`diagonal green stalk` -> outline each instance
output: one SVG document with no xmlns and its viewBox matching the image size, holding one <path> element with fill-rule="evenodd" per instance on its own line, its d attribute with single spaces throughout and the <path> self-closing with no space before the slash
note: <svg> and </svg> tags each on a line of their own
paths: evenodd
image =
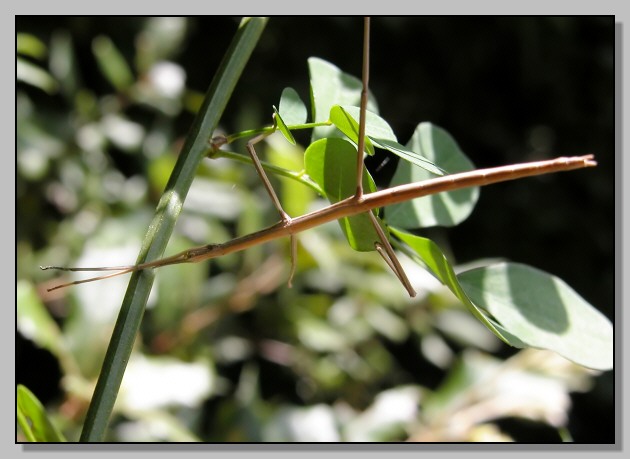
<svg viewBox="0 0 630 459">
<path fill-rule="evenodd" d="M 208 142 L 216 128 L 233 90 L 267 22 L 267 18 L 249 18 L 243 20 L 209 88 L 201 108 L 195 119 L 168 183 L 159 203 L 142 245 L 137 263 L 158 259 L 163 254 L 199 164 L 204 159 L 208 146 Z M 134 343 L 154 279 L 154 273 L 151 269 L 132 274 L 112 336 L 90 406 L 88 410 L 80 440 L 84 442 L 104 441 L 107 426 Z"/>
<path fill-rule="evenodd" d="M 267 126 L 267 127 L 243 131 L 226 136 L 226 143 L 230 144 L 239 139 L 256 136 L 263 133 L 275 131 L 277 128 L 273 126 Z M 330 121 L 320 121 L 322 122 L 317 122 L 298 124 L 286 126 L 290 131 L 306 129 L 312 129 L 317 127 L 326 126 L 331 126 L 334 124 Z"/>
<path fill-rule="evenodd" d="M 299 172 L 283 168 L 262 160 L 260 160 L 261 165 L 267 172 L 275 174 L 277 176 L 285 177 L 299 182 L 309 187 L 321 195 L 325 195 L 321 187 L 306 175 L 304 171 Z M 224 158 L 252 165 L 253 161 L 249 156 L 241 153 L 224 150 L 220 150 L 211 154 L 211 158 Z"/>
</svg>

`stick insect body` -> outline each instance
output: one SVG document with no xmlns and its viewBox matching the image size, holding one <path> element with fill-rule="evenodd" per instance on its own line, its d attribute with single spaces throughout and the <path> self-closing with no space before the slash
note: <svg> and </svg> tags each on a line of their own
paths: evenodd
<svg viewBox="0 0 630 459">
<path fill-rule="evenodd" d="M 388 189 L 365 194 L 358 198 L 354 196 L 302 216 L 279 222 L 263 230 L 222 243 L 214 243 L 190 249 L 169 257 L 137 265 L 91 268 L 69 268 L 53 266 L 42 267 L 42 269 L 54 269 L 68 271 L 118 271 L 112 274 L 72 282 L 52 287 L 49 291 L 69 286 L 103 279 L 149 268 L 156 268 L 173 264 L 199 262 L 236 252 L 283 237 L 295 235 L 300 232 L 340 218 L 356 215 L 374 209 L 420 197 L 467 187 L 487 185 L 536 175 L 596 166 L 593 155 L 573 157 L 562 157 L 550 160 L 484 169 L 450 175 L 420 182 L 401 185 Z"/>
</svg>

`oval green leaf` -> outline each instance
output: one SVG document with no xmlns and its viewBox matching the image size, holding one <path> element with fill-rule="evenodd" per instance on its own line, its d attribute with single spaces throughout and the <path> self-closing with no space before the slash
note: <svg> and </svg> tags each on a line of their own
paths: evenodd
<svg viewBox="0 0 630 459">
<path fill-rule="evenodd" d="M 437 245 L 432 240 L 407 233 L 389 226 L 389 231 L 409 246 L 419 257 L 422 264 L 440 281 L 451 290 L 460 301 L 469 309 L 471 313 L 499 338 L 508 344 L 521 348 L 526 346 L 519 338 L 508 331 L 499 324 L 485 311 L 477 306 L 469 297 L 466 292 L 459 283 L 458 278 L 446 257 Z"/>
<path fill-rule="evenodd" d="M 316 141 L 309 146 L 305 153 L 305 169 L 310 178 L 318 184 L 324 191 L 328 200 L 334 203 L 354 195 L 356 188 L 356 181 L 355 177 L 357 150 L 348 140 L 336 138 L 324 138 Z M 379 240 L 378 234 L 372 225 L 371 219 L 366 213 L 352 217 L 339 219 L 339 223 L 348 241 L 353 249 L 359 251 L 375 251 L 374 242 Z M 364 168 L 363 185 L 365 192 L 372 192 L 376 190 L 374 180 Z"/>
<path fill-rule="evenodd" d="M 292 87 L 288 87 L 283 90 L 280 100 L 278 112 L 280 113 L 284 121 L 288 125 L 293 125 L 304 124 L 307 120 L 307 108 L 297 92 Z"/>
<path fill-rule="evenodd" d="M 42 90 L 49 94 L 52 94 L 56 92 L 59 86 L 56 80 L 46 71 L 23 58 L 18 56 L 16 60 L 16 79 L 25 83 L 29 84 Z"/>
<path fill-rule="evenodd" d="M 432 274 L 449 288 L 476 317 L 497 336 L 508 344 L 520 348 L 529 347 L 550 350 L 582 366 L 599 370 L 613 369 L 613 327 L 609 320 L 581 297 L 561 279 L 532 267 L 516 263 L 501 263 L 464 272 L 456 275 L 452 267 L 437 245 L 430 240 L 389 227 L 390 232 L 409 245 Z"/>
<path fill-rule="evenodd" d="M 435 194 L 390 206 L 385 209 L 385 216 L 388 224 L 405 229 L 438 226 L 453 226 L 459 224 L 469 216 L 477 202 L 479 194 L 478 186 L 454 191 Z M 437 166 L 451 173 L 463 172 L 474 169 L 474 165 L 462 151 L 452 137 L 444 130 L 430 123 L 421 123 L 417 127 L 407 146 L 411 150 L 418 152 Z M 424 168 L 415 167 L 407 161 L 399 161 L 396 171 L 392 179 L 391 186 L 424 181 L 434 176 Z"/>
<path fill-rule="evenodd" d="M 103 35 L 95 37 L 92 43 L 92 49 L 102 74 L 112 85 L 115 88 L 120 91 L 124 91 L 132 85 L 134 81 L 134 76 L 125 58 L 121 52 L 110 38 Z"/>
<path fill-rule="evenodd" d="M 383 139 L 393 141 L 397 141 L 397 138 L 389 123 L 377 114 L 369 110 L 366 110 L 366 136 L 376 139 Z M 360 117 L 360 107 L 356 106 L 344 105 L 343 110 L 356 121 L 358 121 Z"/>
<path fill-rule="evenodd" d="M 420 167 L 433 174 L 438 175 L 444 175 L 445 171 L 432 162 L 429 158 L 425 157 L 415 151 L 398 143 L 397 138 L 389 124 L 377 114 L 367 111 L 366 114 L 366 135 L 373 145 L 393 153 L 405 160 Z M 358 124 L 356 121 L 360 115 L 360 107 L 344 106 L 342 108 L 347 116 L 351 117 L 357 125 L 355 134 L 352 129 L 344 130 L 338 125 L 332 117 L 332 113 L 335 108 L 331 109 L 331 121 L 338 126 L 340 130 L 355 142 L 358 138 Z"/>
<path fill-rule="evenodd" d="M 310 80 L 310 90 L 313 122 L 327 122 L 331 107 L 335 105 L 351 105 L 356 106 L 360 105 L 362 86 L 361 80 L 342 71 L 334 65 L 320 58 L 310 57 L 308 61 Z M 312 141 L 325 137 L 342 136 L 334 127 L 315 127 L 312 136 Z M 367 108 L 370 112 L 379 113 L 375 98 L 369 92 Z"/>
<path fill-rule="evenodd" d="M 555 276 L 529 266 L 515 263 L 502 263 L 468 271 L 458 275 L 459 281 L 474 302 L 488 311 L 508 330 L 519 337 L 527 346 L 551 350 L 580 365 L 599 370 L 608 370 L 613 368 L 614 345 L 612 324 L 606 317 L 591 305 L 562 280 Z"/>
<path fill-rule="evenodd" d="M 331 108 L 329 120 L 353 142 L 358 146 L 359 132 L 359 123 L 341 106 L 336 105 Z M 365 151 L 370 155 L 374 155 L 375 151 L 370 139 L 366 135 L 365 140 Z"/>
<path fill-rule="evenodd" d="M 47 45 L 34 35 L 26 33 L 16 33 L 16 49 L 18 54 L 24 55 L 36 59 L 42 59 L 47 55 Z"/>
<path fill-rule="evenodd" d="M 23 280 L 17 282 L 16 292 L 17 302 L 17 321 L 16 319 L 17 330 L 26 338 L 32 341 L 38 346 L 47 350 L 61 360 L 64 359 L 65 350 L 62 333 L 59 327 L 43 304 L 40 297 L 32 284 Z"/>
</svg>

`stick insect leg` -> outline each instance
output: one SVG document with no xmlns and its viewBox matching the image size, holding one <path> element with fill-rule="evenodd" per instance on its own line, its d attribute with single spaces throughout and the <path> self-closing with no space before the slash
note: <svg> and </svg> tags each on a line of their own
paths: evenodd
<svg viewBox="0 0 630 459">
<path fill-rule="evenodd" d="M 270 182 L 254 149 L 254 145 L 258 143 L 272 133 L 268 132 L 255 137 L 247 143 L 247 148 L 255 168 L 274 204 L 274 205 L 278 211 L 283 222 L 288 223 L 292 220 L 283 209 L 273 187 Z"/>
<path fill-rule="evenodd" d="M 247 149 L 249 153 L 257 172 L 281 217 L 282 222 L 286 225 L 290 224 L 291 220 L 289 216 L 284 210 L 265 172 L 255 151 L 254 146 L 273 132 L 266 132 L 254 138 L 247 143 Z M 292 287 L 292 280 L 296 269 L 297 257 L 297 239 L 295 235 L 291 233 L 290 237 L 291 251 L 291 268 L 288 282 L 288 286 Z"/>
<path fill-rule="evenodd" d="M 292 281 L 296 270 L 297 260 L 297 237 L 291 233 L 290 237 L 291 253 L 291 267 L 288 280 L 288 287 L 291 288 L 292 286 Z"/>
<path fill-rule="evenodd" d="M 375 248 L 399 279 L 411 297 L 415 297 L 416 293 L 412 286 L 393 249 L 372 211 L 368 211 L 373 225 L 379 237 L 380 241 L 375 242 Z"/>
<path fill-rule="evenodd" d="M 362 87 L 360 109 L 358 149 L 357 147 L 356 191 L 355 196 L 360 199 L 363 194 L 363 189 L 362 185 L 364 164 L 363 163 L 363 158 L 365 143 L 365 133 L 366 113 L 368 98 L 369 72 L 369 53 L 370 31 L 370 17 L 364 18 L 364 37 L 362 79 Z M 387 238 L 372 211 L 367 211 L 372 223 L 379 237 L 380 241 L 375 241 L 375 248 L 394 272 L 412 298 L 416 293 L 409 281 Z"/>
</svg>

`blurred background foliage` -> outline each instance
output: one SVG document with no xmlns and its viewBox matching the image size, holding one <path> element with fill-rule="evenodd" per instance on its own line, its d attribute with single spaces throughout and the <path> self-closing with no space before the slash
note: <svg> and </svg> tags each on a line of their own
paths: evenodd
<svg viewBox="0 0 630 459">
<path fill-rule="evenodd" d="M 578 442 L 614 442 L 613 371 L 598 376 L 549 353 L 508 349 L 459 306 L 452 295 L 416 266 L 405 263 L 419 296 L 411 300 L 376 254 L 349 250 L 336 224 L 330 224 L 300 235 L 299 262 L 293 289 L 286 288 L 289 261 L 287 241 L 274 242 L 210 262 L 160 269 L 111 425 L 110 441 L 370 441 L 374 440 L 555 442 L 571 437 Z M 77 439 L 127 281 L 119 278 L 47 293 L 45 289 L 59 282 L 58 274 L 40 271 L 38 265 L 100 266 L 132 263 L 193 117 L 240 20 L 228 17 L 162 18 L 60 17 L 17 17 L 17 127 L 17 380 L 35 392 L 68 439 Z M 460 264 L 499 257 L 526 263 L 559 276 L 613 320 L 615 271 L 614 24 L 612 17 L 373 18 L 370 85 L 381 112 L 404 144 L 420 121 L 430 121 L 448 130 L 478 168 L 567 155 L 596 154 L 598 168 L 525 180 L 484 188 L 474 214 L 456 229 L 424 231 Z M 271 19 L 227 109 L 221 128 L 228 133 L 269 125 L 283 87 L 292 86 L 308 101 L 307 57 L 319 56 L 360 77 L 362 26 L 360 18 L 298 18 Z M 278 217 L 252 167 L 222 159 L 202 163 L 166 254 L 171 254 L 191 246 L 230 239 L 274 223 Z M 294 217 L 322 204 L 311 190 L 289 181 L 274 179 L 286 210 Z M 258 149 L 262 158 L 300 171 L 303 151 L 275 136 Z M 396 161 L 378 155 L 367 162 L 378 183 L 387 183 Z M 304 146 L 309 134 L 295 136 Z"/>
</svg>

